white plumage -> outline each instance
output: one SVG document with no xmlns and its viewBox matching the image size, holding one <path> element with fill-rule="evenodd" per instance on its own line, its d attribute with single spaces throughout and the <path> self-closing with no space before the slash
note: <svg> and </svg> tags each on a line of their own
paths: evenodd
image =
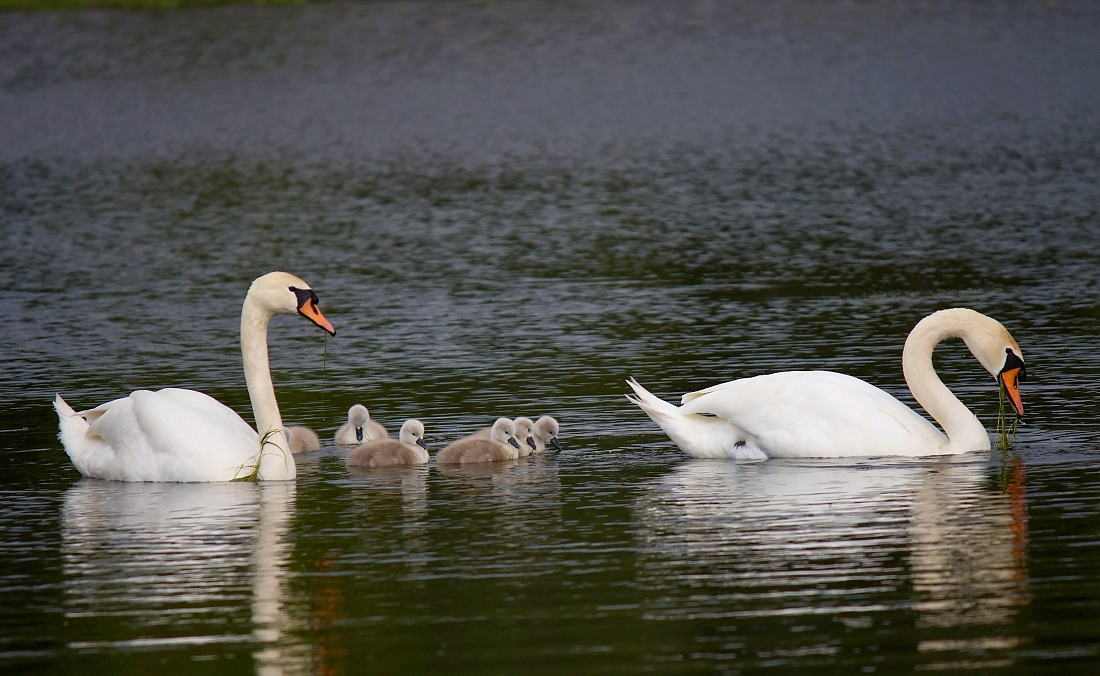
<svg viewBox="0 0 1100 676">
<path fill-rule="evenodd" d="M 333 334 L 334 330 L 317 308 L 317 297 L 301 279 L 287 273 L 273 272 L 254 280 L 245 299 L 241 322 L 241 340 L 246 379 L 258 427 L 265 435 L 258 434 L 237 413 L 202 392 L 172 388 L 156 391 L 140 390 L 87 411 L 75 412 L 58 394 L 53 403 L 59 417 L 59 438 L 75 466 L 84 476 L 125 481 L 165 481 L 194 482 L 227 481 L 255 474 L 260 479 L 294 479 L 296 470 L 283 430 L 267 360 L 267 324 L 276 313 L 299 313 Z"/>
<path fill-rule="evenodd" d="M 961 337 L 987 370 L 1006 384 L 1006 390 L 1019 415 L 1024 414 L 1018 387 L 1025 374 L 1020 347 L 999 322 L 972 310 L 958 308 L 935 313 L 922 320 L 909 335 L 903 353 L 903 371 L 914 397 L 944 428 L 946 434 L 890 394 L 854 377 L 827 371 L 802 371 L 782 372 L 731 381 L 684 395 L 678 408 L 652 395 L 633 379 L 628 381 L 635 394 L 626 396 L 650 416 L 684 452 L 696 457 L 762 460 L 771 457 L 836 457 L 878 455 L 920 456 L 990 449 L 988 434 L 978 419 L 943 385 L 933 370 L 930 357 L 936 344 L 948 337 Z"/>
<path fill-rule="evenodd" d="M 85 476 L 131 481 L 207 481 L 226 480 L 249 474 L 259 452 L 259 438 L 256 432 L 232 410 L 205 394 L 190 390 L 170 388 L 157 391 L 140 390 L 82 413 L 76 413 L 58 394 L 53 402 L 60 419 L 60 438 L 78 470 Z"/>
</svg>

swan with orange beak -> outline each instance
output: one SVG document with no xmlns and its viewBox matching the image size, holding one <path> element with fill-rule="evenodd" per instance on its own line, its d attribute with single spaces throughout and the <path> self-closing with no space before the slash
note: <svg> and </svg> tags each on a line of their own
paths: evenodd
<svg viewBox="0 0 1100 676">
<path fill-rule="evenodd" d="M 937 311 L 919 321 L 908 335 L 902 353 L 902 371 L 913 397 L 941 427 L 943 431 L 888 393 L 858 378 L 830 371 L 786 371 L 735 380 L 683 395 L 679 408 L 656 397 L 634 380 L 627 381 L 634 392 L 627 398 L 641 408 L 687 454 L 698 457 L 762 460 L 769 458 L 887 456 L 925 456 L 991 450 L 989 434 L 977 417 L 943 384 L 932 365 L 932 353 L 938 342 L 959 337 L 984 368 L 1002 383 L 1018 416 L 1024 416 L 1019 384 L 1027 377 L 1021 348 L 1000 322 L 966 307 Z"/>
<path fill-rule="evenodd" d="M 86 477 L 127 481 L 208 482 L 242 479 L 289 480 L 296 477 L 296 468 L 287 440 L 274 391 L 268 361 L 267 328 L 275 314 L 299 314 L 334 336 L 336 331 L 320 311 L 317 295 L 302 279 L 288 273 L 272 272 L 255 279 L 244 300 L 241 316 L 241 346 L 246 382 L 257 426 L 255 430 L 234 411 L 205 394 L 192 390 L 169 388 L 156 391 L 140 390 L 87 411 L 75 412 L 58 394 L 53 402 L 59 418 L 59 438 L 76 468 Z"/>
</svg>

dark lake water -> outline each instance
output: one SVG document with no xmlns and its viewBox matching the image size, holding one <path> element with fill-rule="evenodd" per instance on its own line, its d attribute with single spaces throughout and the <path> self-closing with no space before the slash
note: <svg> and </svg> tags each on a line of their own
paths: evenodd
<svg viewBox="0 0 1100 676">
<path fill-rule="evenodd" d="M 1100 286 L 1100 9 L 1086 2 L 791 2 L 516 2 L 328 3 L 294 7 L 0 15 L 0 499 L 0 668 L 6 673 L 605 673 L 1095 673 L 1100 663 Z M 773 460 L 750 465 L 687 459 L 623 394 L 630 375 L 666 398 L 729 379 L 779 370 L 825 368 L 857 375 L 913 404 L 900 373 L 900 351 L 908 330 L 929 311 L 967 305 L 1001 320 L 1023 347 L 1030 375 L 1022 390 L 1028 417 L 1012 450 L 936 459 Z M 80 478 L 56 439 L 55 392 L 81 410 L 141 388 L 188 386 L 211 394 L 251 419 L 237 344 L 240 304 L 251 279 L 274 268 L 296 273 L 315 287 L 335 338 L 293 317 L 274 321 L 271 362 L 284 420 L 314 426 L 326 441 L 290 484 L 118 484 Z M 418 416 L 434 450 L 502 415 L 557 416 L 564 452 L 485 467 L 349 473 L 331 436 L 355 401 L 392 429 Z M 958 342 L 936 350 L 940 375 L 985 422 L 997 413 L 997 386 Z"/>
</svg>

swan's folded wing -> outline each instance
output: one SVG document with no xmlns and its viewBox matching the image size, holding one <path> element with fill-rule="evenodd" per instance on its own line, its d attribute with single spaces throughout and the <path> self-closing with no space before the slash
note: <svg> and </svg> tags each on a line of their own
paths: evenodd
<svg viewBox="0 0 1100 676">
<path fill-rule="evenodd" d="M 233 478 L 237 470 L 259 452 L 258 436 L 236 413 L 207 396 L 194 391 L 174 389 L 155 392 L 142 390 L 103 406 L 107 409 L 94 420 L 89 430 L 107 443 L 113 452 L 95 459 L 89 476 L 132 481 L 213 481 Z"/>
<path fill-rule="evenodd" d="M 213 419 L 221 421 L 230 429 L 234 430 L 236 434 L 248 435 L 258 443 L 259 437 L 255 430 L 234 411 L 215 399 L 199 391 L 177 388 L 164 388 L 156 393 L 208 415 Z"/>
<path fill-rule="evenodd" d="M 824 371 L 782 372 L 728 382 L 684 396 L 683 413 L 710 413 L 725 419 L 757 437 L 765 451 L 772 457 L 840 457 L 850 455 L 853 448 L 881 448 L 884 455 L 921 455 L 947 441 L 946 437 L 929 422 L 887 393 L 861 380 L 842 374 Z"/>
</svg>

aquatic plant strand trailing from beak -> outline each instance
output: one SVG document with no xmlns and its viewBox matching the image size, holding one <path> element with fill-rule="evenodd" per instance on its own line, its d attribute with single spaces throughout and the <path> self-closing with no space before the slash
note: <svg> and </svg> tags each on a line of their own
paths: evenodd
<svg viewBox="0 0 1100 676">
<path fill-rule="evenodd" d="M 999 412 L 997 422 L 997 431 L 1000 436 L 996 447 L 1003 452 L 1009 449 L 1015 444 L 1016 431 L 1019 420 L 1018 414 L 1014 416 L 1013 423 L 1010 432 L 1008 429 L 1006 417 L 1006 394 L 1005 385 L 1003 379 L 998 379 L 999 387 Z"/>
<path fill-rule="evenodd" d="M 327 370 L 327 331 L 324 336 L 323 362 L 322 373 L 321 402 L 321 412 L 322 418 L 324 418 L 325 404 L 325 399 L 324 395 L 325 389 L 325 381 Z"/>
</svg>

